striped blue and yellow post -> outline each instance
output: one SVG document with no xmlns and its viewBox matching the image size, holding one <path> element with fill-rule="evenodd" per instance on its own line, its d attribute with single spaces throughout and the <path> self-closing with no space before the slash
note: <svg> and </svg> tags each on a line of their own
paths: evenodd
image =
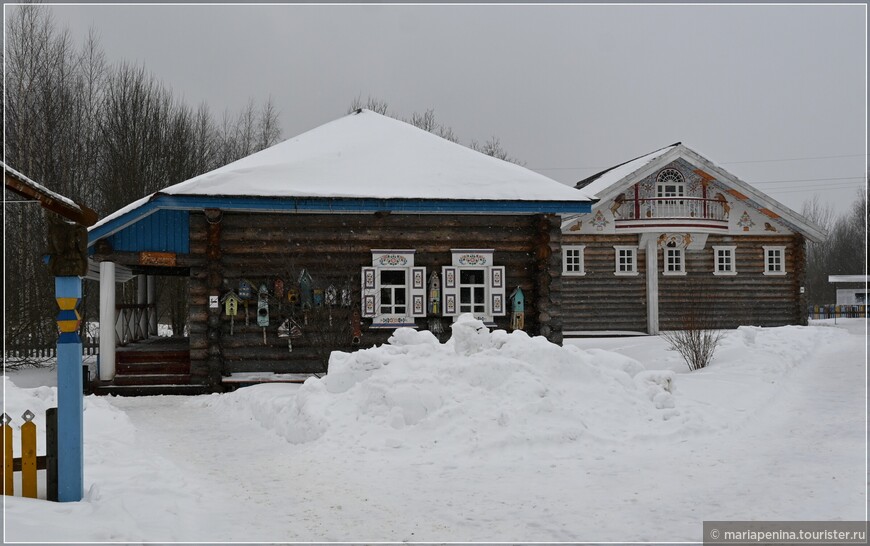
<svg viewBox="0 0 870 546">
<path fill-rule="evenodd" d="M 58 501 L 63 502 L 77 502 L 83 498 L 83 400 L 82 345 L 78 333 L 79 324 L 81 319 L 77 309 L 82 293 L 81 278 L 76 276 L 55 277 L 56 293 L 56 300 L 60 308 L 57 321 L 60 332 L 57 347 L 58 401 Z"/>
</svg>

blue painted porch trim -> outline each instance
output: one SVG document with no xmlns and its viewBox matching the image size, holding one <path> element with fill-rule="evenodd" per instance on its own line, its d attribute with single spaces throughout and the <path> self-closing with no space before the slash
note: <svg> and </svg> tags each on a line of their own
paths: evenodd
<svg viewBox="0 0 870 546">
<path fill-rule="evenodd" d="M 570 201 L 466 200 L 337 198 L 292 198 L 157 195 L 150 201 L 137 208 L 94 229 L 89 232 L 89 246 L 98 240 L 113 234 L 159 210 L 198 210 L 214 208 L 230 211 L 274 212 L 289 213 L 370 213 L 382 211 L 402 213 L 487 214 L 570 214 L 589 213 L 594 202 Z"/>
</svg>

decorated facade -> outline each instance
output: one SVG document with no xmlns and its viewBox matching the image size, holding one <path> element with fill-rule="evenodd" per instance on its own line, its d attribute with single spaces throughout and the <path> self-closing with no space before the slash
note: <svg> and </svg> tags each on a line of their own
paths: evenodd
<svg viewBox="0 0 870 546">
<path fill-rule="evenodd" d="M 564 328 L 567 335 L 611 331 L 656 333 L 662 329 L 678 329 L 697 319 L 716 327 L 731 328 L 744 324 L 764 325 L 805 324 L 807 319 L 803 293 L 805 239 L 820 241 L 824 233 L 801 216 L 679 143 L 599 173 L 578 183 L 576 187 L 599 198 L 591 212 L 564 218 L 562 225 L 562 307 Z"/>
</svg>

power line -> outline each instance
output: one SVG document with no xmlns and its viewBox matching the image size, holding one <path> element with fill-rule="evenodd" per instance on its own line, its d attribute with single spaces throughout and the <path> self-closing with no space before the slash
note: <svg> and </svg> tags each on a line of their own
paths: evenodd
<svg viewBox="0 0 870 546">
<path fill-rule="evenodd" d="M 721 165 L 730 164 L 763 163 L 768 162 L 782 162 L 793 161 L 814 160 L 838 158 L 865 157 L 869 154 L 851 154 L 807 157 L 772 159 L 750 160 L 737 161 L 720 162 Z M 574 167 L 528 167 L 529 169 L 536 170 L 604 170 L 599 167 L 582 167 L 576 166 Z"/>
<path fill-rule="evenodd" d="M 825 178 L 803 179 L 778 180 L 770 181 L 763 181 L 753 182 L 753 184 L 767 184 L 782 183 L 805 182 L 816 182 L 836 180 L 842 180 L 863 179 L 863 176 L 856 176 L 854 177 L 837 177 Z"/>
</svg>

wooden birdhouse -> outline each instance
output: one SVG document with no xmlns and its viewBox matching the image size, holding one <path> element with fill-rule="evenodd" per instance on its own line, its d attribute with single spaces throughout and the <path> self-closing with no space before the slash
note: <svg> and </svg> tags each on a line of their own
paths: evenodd
<svg viewBox="0 0 870 546">
<path fill-rule="evenodd" d="M 238 296 L 243 300 L 247 300 L 251 299 L 252 295 L 252 286 L 250 282 L 246 280 L 242 279 L 239 283 L 239 292 Z"/>
<path fill-rule="evenodd" d="M 519 285 L 510 295 L 511 307 L 513 312 L 524 312 L 524 293 Z"/>
<path fill-rule="evenodd" d="M 327 305 L 331 307 L 337 305 L 337 296 L 338 296 L 336 287 L 334 285 L 330 285 L 325 292 L 325 301 Z"/>
<path fill-rule="evenodd" d="M 313 304 L 313 280 L 310 274 L 304 269 L 303 269 L 298 279 L 300 300 L 303 307 L 311 308 Z"/>
<path fill-rule="evenodd" d="M 238 314 L 238 308 L 241 298 L 232 290 L 228 292 L 221 298 L 221 302 L 224 306 L 225 310 L 225 314 L 232 317 Z"/>
<path fill-rule="evenodd" d="M 269 326 L 268 290 L 265 284 L 262 284 L 259 289 L 258 297 L 257 320 L 258 326 L 266 328 L 265 327 Z"/>
<path fill-rule="evenodd" d="M 276 299 L 280 301 L 284 296 L 284 283 L 282 279 L 279 278 L 274 281 L 274 295 Z"/>
<path fill-rule="evenodd" d="M 300 303 L 300 298 L 298 289 L 294 288 L 289 288 L 287 291 L 287 298 L 290 305 L 296 305 Z"/>
<path fill-rule="evenodd" d="M 436 316 L 440 314 L 441 288 L 441 285 L 439 277 L 437 273 L 433 272 L 430 276 L 428 283 L 428 314 Z"/>
</svg>

